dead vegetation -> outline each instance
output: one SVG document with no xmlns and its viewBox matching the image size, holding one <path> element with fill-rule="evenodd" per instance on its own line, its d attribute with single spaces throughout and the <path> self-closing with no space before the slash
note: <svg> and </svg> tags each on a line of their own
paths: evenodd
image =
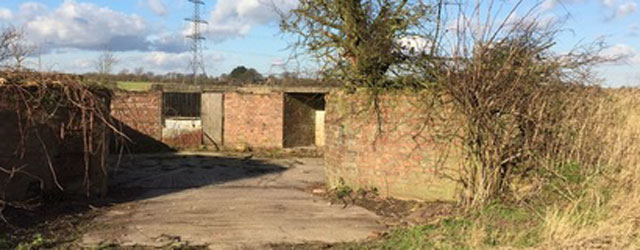
<svg viewBox="0 0 640 250">
<path fill-rule="evenodd" d="M 626 188 L 635 188 L 633 184 L 622 188 L 619 183 L 637 183 L 636 175 L 640 150 L 636 145 L 640 134 L 635 123 L 638 106 L 625 91 L 606 90 L 594 84 L 599 80 L 590 69 L 597 64 L 612 59 L 599 57 L 602 43 L 578 47 L 566 54 L 558 54 L 551 50 L 561 29 L 553 24 L 542 24 L 534 14 L 516 19 L 486 26 L 495 28 L 478 29 L 472 22 L 478 17 L 464 17 L 459 19 L 448 63 L 443 64 L 444 71 L 435 89 L 451 97 L 451 105 L 464 119 L 463 128 L 459 136 L 465 156 L 459 177 L 462 189 L 460 202 L 473 214 L 481 211 L 480 215 L 468 217 L 477 222 L 475 226 L 463 228 L 472 240 L 464 240 L 459 243 L 475 248 L 490 245 L 519 247 L 523 246 L 549 248 L 637 248 L 639 229 L 635 222 L 635 203 L 616 203 L 617 199 L 633 200 Z M 497 203 L 522 211 L 537 219 L 529 221 L 531 228 L 510 227 L 516 220 L 496 228 L 481 212 Z M 496 238 L 490 233 L 501 228 L 511 229 Z M 618 218 L 615 225 L 609 221 L 617 215 L 625 216 L 625 220 Z M 481 3 L 472 8 L 481 16 Z M 522 245 L 511 245 L 520 240 L 529 243 Z M 528 236 L 526 230 L 537 233 Z"/>
<path fill-rule="evenodd" d="M 0 195 L 0 211 L 8 206 L 24 209 L 32 209 L 40 205 L 43 192 L 60 192 L 83 193 L 87 196 L 105 193 L 107 171 L 104 160 L 108 153 L 108 139 L 111 134 L 123 139 L 111 119 L 108 105 L 110 95 L 110 91 L 97 87 L 91 87 L 79 77 L 70 75 L 21 72 L 17 71 L 1 71 L 0 76 L 0 93 L 2 97 L 1 109 L 15 113 L 17 131 L 19 140 L 14 142 L 13 153 L 0 163 L 1 180 L 2 187 Z M 52 147 L 79 148 L 82 155 L 77 159 L 83 161 L 83 168 L 73 170 L 77 176 L 83 176 L 78 190 L 65 190 L 67 183 L 63 183 L 59 178 L 60 164 L 52 153 L 59 150 Z M 40 191 L 26 201 L 22 199 L 7 199 L 7 192 L 13 192 L 9 188 L 17 178 L 37 180 Z M 44 160 L 44 165 L 32 166 L 20 163 L 26 160 L 33 161 L 24 157 L 32 157 L 35 152 L 40 152 L 40 158 Z M 45 138 L 51 134 L 55 136 L 55 145 Z"/>
<path fill-rule="evenodd" d="M 540 189 L 535 185 L 544 185 L 547 179 L 541 176 L 553 175 L 565 164 L 580 164 L 585 174 L 595 170 L 587 169 L 599 166 L 603 150 L 602 132 L 593 122 L 604 123 L 612 121 L 612 117 L 600 112 L 607 97 L 599 87 L 593 86 L 594 79 L 589 74 L 590 67 L 604 60 L 598 57 L 598 47 L 581 51 L 577 50 L 565 55 L 557 55 L 550 50 L 554 43 L 558 30 L 555 26 L 543 26 L 533 17 L 522 17 L 533 19 L 517 21 L 513 24 L 507 24 L 495 30 L 485 30 L 483 35 L 472 34 L 476 28 L 461 24 L 455 38 L 460 40 L 449 56 L 449 63 L 443 64 L 443 72 L 434 91 L 450 97 L 450 106 L 462 117 L 463 125 L 459 137 L 463 148 L 465 160 L 459 180 L 463 187 L 461 200 L 466 207 L 482 206 L 497 200 L 521 199 L 529 195 L 519 193 L 518 189 L 527 188 Z"/>
</svg>

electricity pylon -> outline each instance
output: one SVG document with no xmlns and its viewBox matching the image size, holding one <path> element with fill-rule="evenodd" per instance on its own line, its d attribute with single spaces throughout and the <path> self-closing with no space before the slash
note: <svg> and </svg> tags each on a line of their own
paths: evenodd
<svg viewBox="0 0 640 250">
<path fill-rule="evenodd" d="M 208 22 L 202 20 L 200 12 L 201 6 L 205 4 L 202 0 L 187 0 L 192 3 L 193 3 L 194 7 L 193 16 L 189 18 L 185 18 L 185 21 L 192 23 L 192 33 L 186 36 L 186 37 L 192 41 L 191 46 L 191 50 L 192 56 L 191 60 L 189 64 L 189 68 L 193 74 L 193 83 L 197 85 L 197 79 L 200 71 L 204 74 L 206 74 L 204 64 L 203 49 L 202 42 L 207 39 L 201 35 L 201 24 L 208 24 Z"/>
</svg>

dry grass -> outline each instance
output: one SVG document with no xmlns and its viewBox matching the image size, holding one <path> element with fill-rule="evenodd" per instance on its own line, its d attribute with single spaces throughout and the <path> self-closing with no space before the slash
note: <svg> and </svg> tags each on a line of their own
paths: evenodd
<svg viewBox="0 0 640 250">
<path fill-rule="evenodd" d="M 606 90 L 595 89 L 578 90 L 573 98 L 579 98 L 564 112 L 579 112 L 583 115 L 571 115 L 561 124 L 572 132 L 563 141 L 555 142 L 562 148 L 555 157 L 550 157 L 548 162 L 539 163 L 543 173 L 524 180 L 530 188 L 517 194 L 522 198 L 492 203 L 458 216 L 445 217 L 431 224 L 395 230 L 372 246 L 357 246 L 368 249 L 395 249 L 399 246 L 408 249 L 531 249 L 640 249 L 640 143 L 640 89 L 626 89 Z"/>
<path fill-rule="evenodd" d="M 544 220 L 543 235 L 545 243 L 541 248 L 568 248 L 583 249 L 604 247 L 610 249 L 640 248 L 640 143 L 640 89 L 634 89 L 607 90 L 613 99 L 601 103 L 601 110 L 594 118 L 610 117 L 614 113 L 615 124 L 605 120 L 593 119 L 592 124 L 597 135 L 587 133 L 581 134 L 582 139 L 587 142 L 595 136 L 603 138 L 603 151 L 599 160 L 602 166 L 602 174 L 598 181 L 594 181 L 583 187 L 584 195 L 563 206 L 549 207 Z"/>
<path fill-rule="evenodd" d="M 438 85 L 453 99 L 453 104 L 465 119 L 462 138 L 466 157 L 462 167 L 460 182 L 463 187 L 461 204 L 471 208 L 470 213 L 481 211 L 496 202 L 521 209 L 528 209 L 533 217 L 538 239 L 534 245 L 544 249 L 556 248 L 565 249 L 605 248 L 610 249 L 640 248 L 640 112 L 640 89 L 604 89 L 592 86 L 596 79 L 591 69 L 599 63 L 610 59 L 598 56 L 604 47 L 598 42 L 576 47 L 568 55 L 559 55 L 550 49 L 556 43 L 558 34 L 562 29 L 558 26 L 541 24 L 535 15 L 510 23 L 482 23 L 485 28 L 479 31 L 467 23 L 484 15 L 476 14 L 470 18 L 462 18 L 451 40 L 455 41 L 449 51 L 451 61 L 443 64 L 446 73 L 439 77 L 442 83 Z M 492 222 L 483 214 L 466 216 L 479 225 L 472 230 L 475 239 L 466 244 L 478 248 L 478 239 L 484 238 L 480 246 L 514 247 L 509 243 L 504 244 L 503 236 L 496 237 L 490 245 L 486 240 L 491 238 Z M 512 222 L 494 226 L 505 234 L 513 234 L 513 239 L 521 238 L 517 227 L 511 228 Z M 486 8 L 480 0 L 476 5 L 470 4 L 475 13 L 481 13 Z M 522 1 L 516 1 L 514 13 Z M 490 1 L 488 10 L 494 5 Z"/>
</svg>

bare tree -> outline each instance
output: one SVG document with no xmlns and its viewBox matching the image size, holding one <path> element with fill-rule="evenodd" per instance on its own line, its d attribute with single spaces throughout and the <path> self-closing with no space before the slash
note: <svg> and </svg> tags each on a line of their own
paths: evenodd
<svg viewBox="0 0 640 250">
<path fill-rule="evenodd" d="M 110 74 L 113 70 L 114 67 L 118 62 L 119 61 L 112 51 L 106 50 L 104 51 L 103 51 L 95 62 L 95 66 L 96 70 L 100 75 L 104 76 Z"/>
<path fill-rule="evenodd" d="M 27 57 L 32 54 L 36 50 L 36 46 L 27 42 L 26 40 L 24 31 L 23 31 L 12 26 L 8 26 L 10 27 L 5 28 L 0 35 L 0 62 L 5 62 L 10 59 L 13 59 L 13 63 L 9 63 L 7 66 L 13 67 L 18 70 L 22 70 Z"/>
<path fill-rule="evenodd" d="M 4 29 L 0 35 L 0 62 L 4 62 L 5 61 L 11 57 L 10 49 L 9 49 L 11 41 L 15 40 L 19 35 L 17 31 L 14 27 L 9 27 Z"/>
<path fill-rule="evenodd" d="M 142 80 L 145 70 L 143 67 L 138 67 L 134 68 L 134 73 L 137 79 L 138 80 Z"/>
</svg>

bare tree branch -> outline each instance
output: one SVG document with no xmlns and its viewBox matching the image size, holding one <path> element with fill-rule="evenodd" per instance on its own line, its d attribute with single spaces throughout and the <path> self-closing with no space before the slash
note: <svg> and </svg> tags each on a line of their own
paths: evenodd
<svg viewBox="0 0 640 250">
<path fill-rule="evenodd" d="M 7 63 L 7 66 L 11 67 L 17 70 L 23 70 L 25 61 L 27 57 L 31 55 L 35 50 L 36 46 L 27 42 L 24 31 L 18 29 L 13 26 L 8 26 L 10 27 L 5 28 L 0 35 L 0 63 L 5 62 L 10 59 L 14 59 L 12 63 Z"/>
<path fill-rule="evenodd" d="M 104 50 L 100 55 L 94 63 L 95 68 L 97 72 L 98 73 L 103 76 L 109 75 L 113 70 L 115 65 L 119 62 L 119 59 L 115 56 L 113 52 L 108 50 Z"/>
</svg>

